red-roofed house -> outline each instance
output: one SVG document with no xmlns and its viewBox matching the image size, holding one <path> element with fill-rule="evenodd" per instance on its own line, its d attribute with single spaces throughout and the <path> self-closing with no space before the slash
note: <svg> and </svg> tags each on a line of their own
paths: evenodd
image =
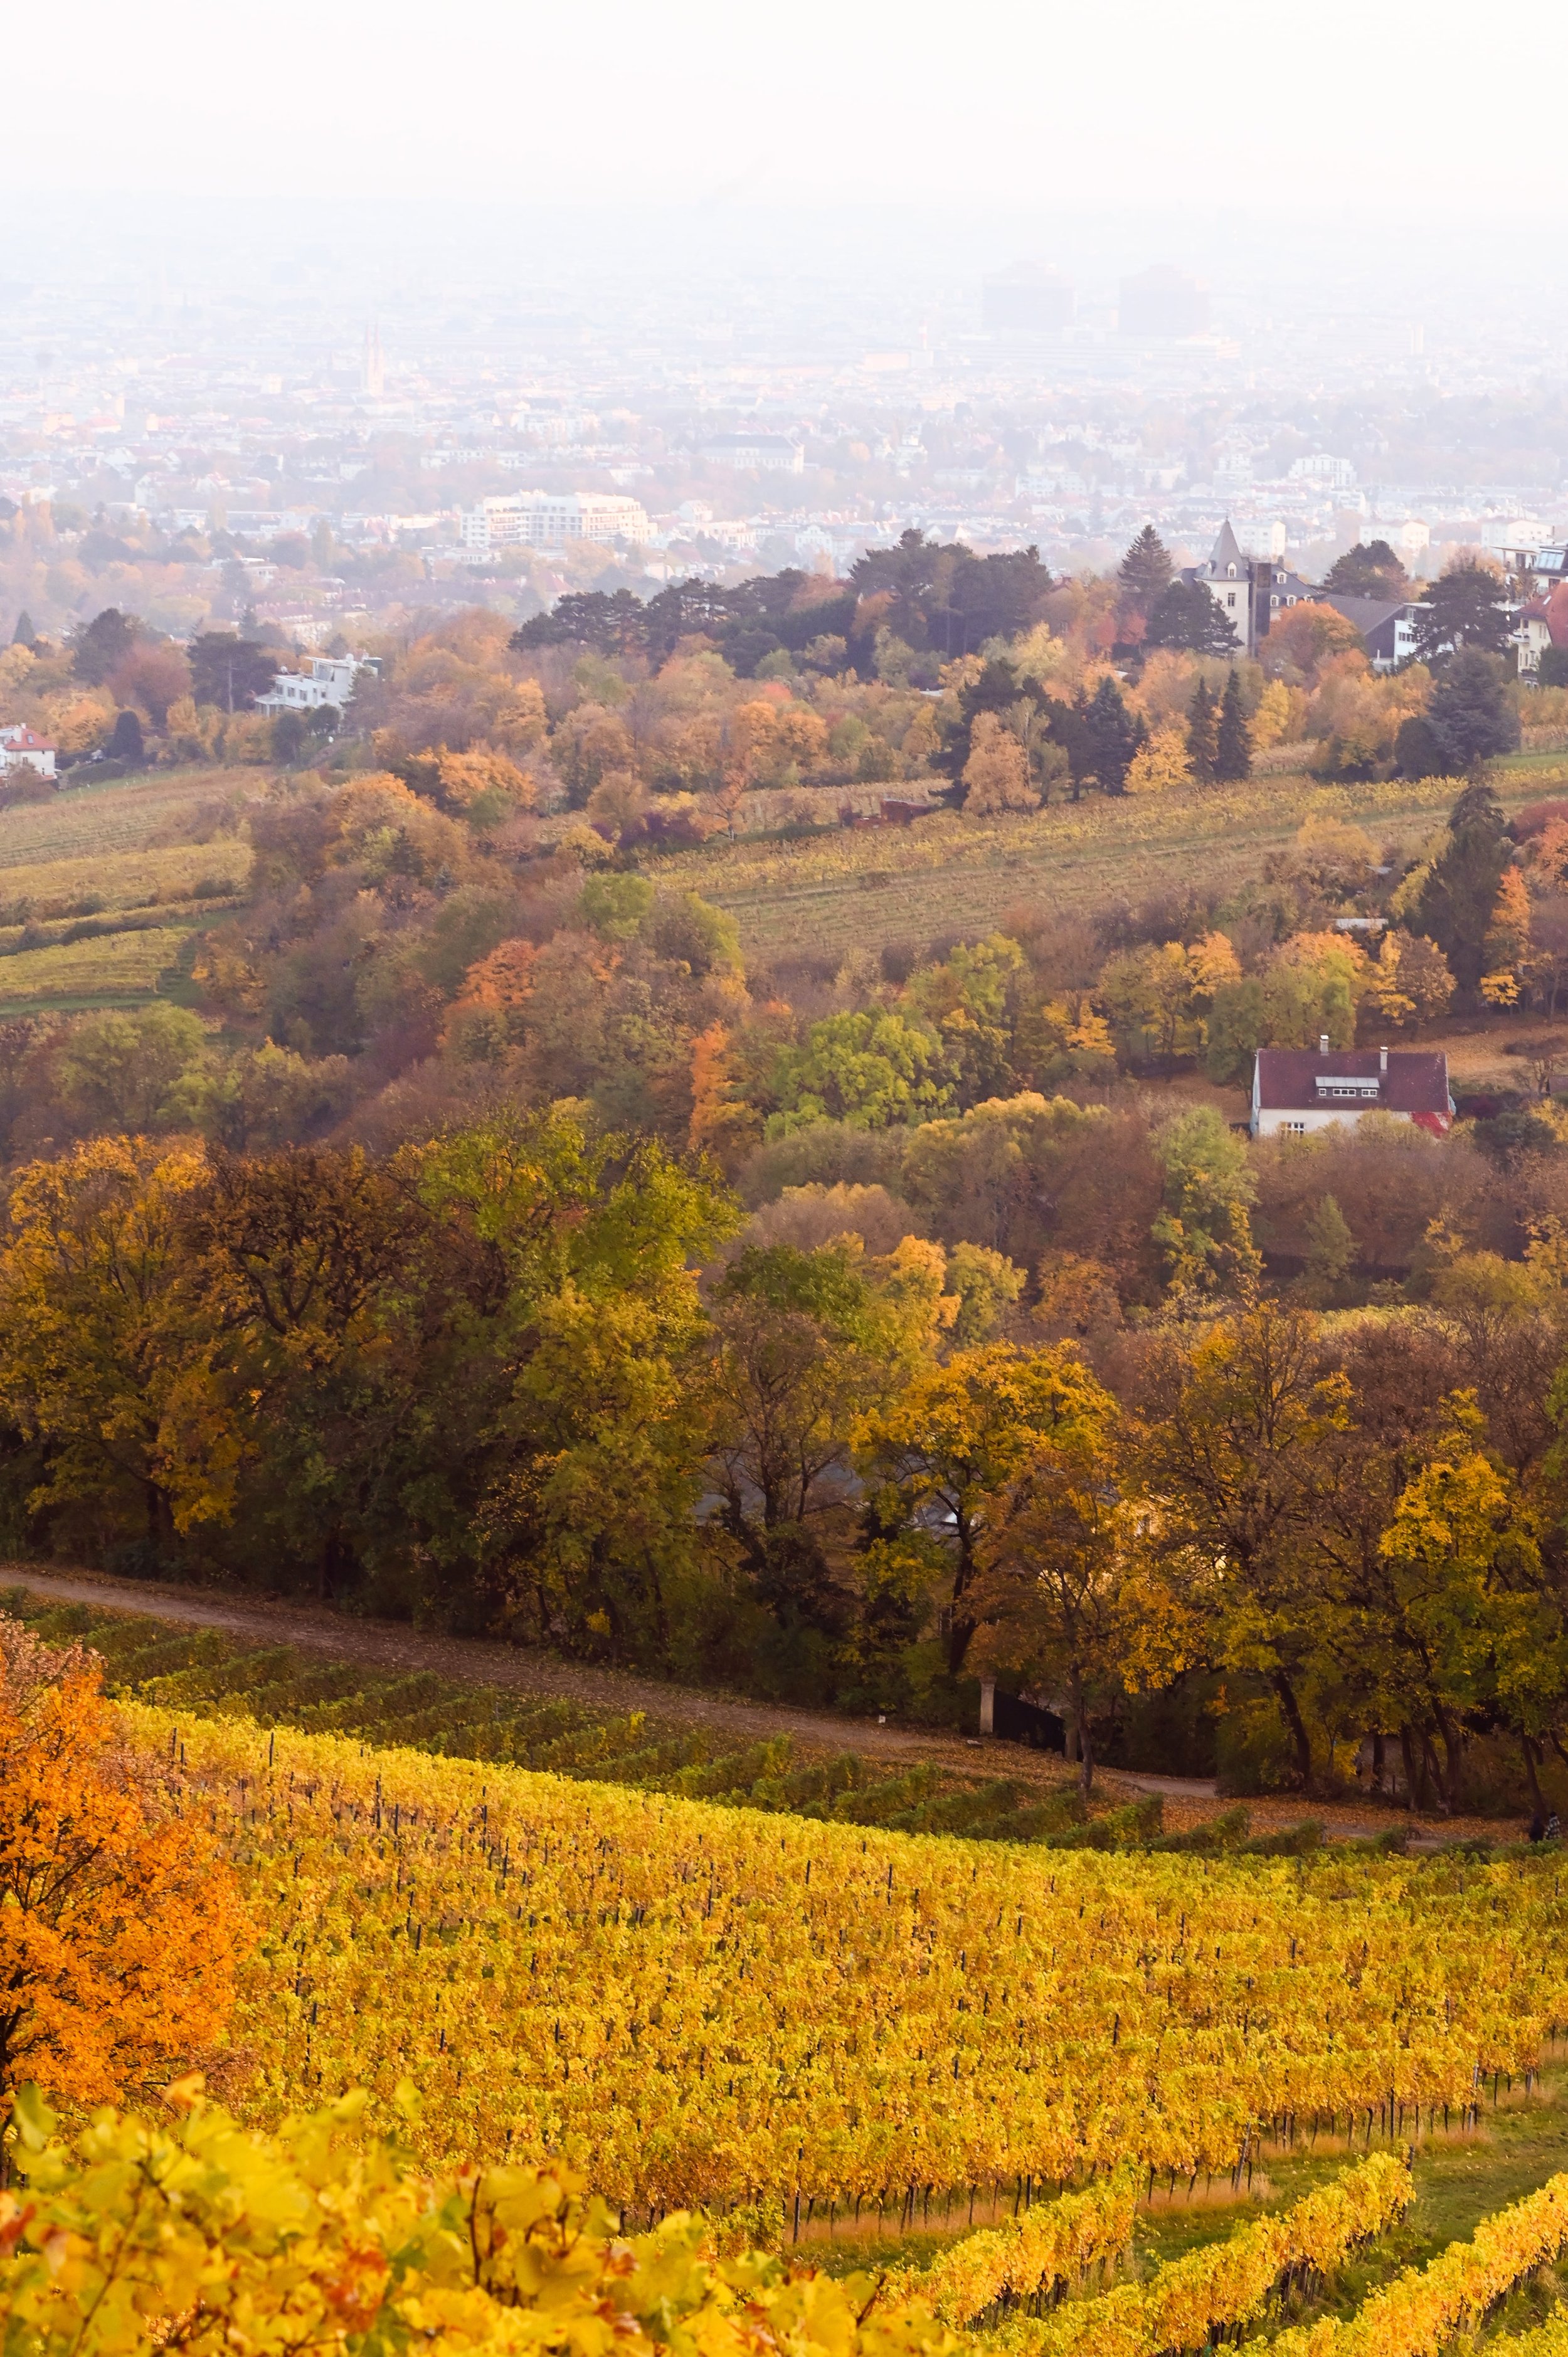
<svg viewBox="0 0 1568 2357">
<path fill-rule="evenodd" d="M 41 737 L 25 723 L 0 727 L 0 774 L 19 768 L 32 769 L 38 775 L 52 780 L 55 776 L 56 747 L 50 742 Z"/>
<path fill-rule="evenodd" d="M 1304 1135 L 1339 1123 L 1353 1126 L 1365 1114 L 1377 1112 L 1412 1122 L 1436 1135 L 1446 1135 L 1455 1114 L 1444 1053 L 1439 1050 L 1333 1049 L 1325 1035 L 1316 1049 L 1260 1049 L 1255 1055 L 1251 1127 L 1253 1135 Z"/>
</svg>

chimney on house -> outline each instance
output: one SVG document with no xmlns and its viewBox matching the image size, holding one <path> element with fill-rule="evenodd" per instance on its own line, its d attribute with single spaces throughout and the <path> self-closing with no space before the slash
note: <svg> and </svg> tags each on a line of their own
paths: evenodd
<svg viewBox="0 0 1568 2357">
<path fill-rule="evenodd" d="M 1319 1054 L 1325 1058 L 1328 1055 L 1330 1048 L 1329 1035 L 1322 1034 L 1319 1039 Z"/>
<path fill-rule="evenodd" d="M 1389 1049 L 1386 1044 L 1380 1047 L 1380 1076 L 1386 1078 L 1389 1066 Z"/>
</svg>

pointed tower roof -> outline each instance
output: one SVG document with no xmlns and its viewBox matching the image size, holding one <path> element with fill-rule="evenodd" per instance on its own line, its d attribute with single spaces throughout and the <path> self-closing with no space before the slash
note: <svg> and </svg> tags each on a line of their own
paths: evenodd
<svg viewBox="0 0 1568 2357">
<path fill-rule="evenodd" d="M 1245 577 L 1247 561 L 1237 541 L 1228 518 L 1221 526 L 1204 570 L 1209 578 Z M 1233 577 L 1229 570 L 1233 565 L 1236 570 Z"/>
</svg>

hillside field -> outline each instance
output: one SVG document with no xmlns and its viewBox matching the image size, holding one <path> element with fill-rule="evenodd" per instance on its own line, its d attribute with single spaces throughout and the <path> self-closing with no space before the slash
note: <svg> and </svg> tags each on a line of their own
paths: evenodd
<svg viewBox="0 0 1568 2357">
<path fill-rule="evenodd" d="M 694 889 L 735 916 L 747 958 L 765 961 L 900 943 L 921 948 L 935 936 L 992 930 L 1020 906 L 1078 909 L 1182 889 L 1196 880 L 1225 889 L 1255 872 L 1265 851 L 1284 845 L 1309 817 L 1333 817 L 1362 826 L 1379 845 L 1392 841 L 1412 851 L 1443 823 L 1459 788 L 1453 779 L 1337 785 L 1290 773 L 1258 777 L 1246 785 L 1113 799 L 1097 795 L 1023 816 L 976 822 L 947 811 L 902 827 L 878 827 L 768 842 L 711 842 L 700 850 L 648 863 L 657 879 Z M 1530 755 L 1498 763 L 1495 773 L 1499 798 L 1509 812 L 1568 788 L 1568 767 L 1560 754 Z"/>
<path fill-rule="evenodd" d="M 1443 820 L 1457 789 L 1453 780 L 1338 786 L 1290 773 L 1260 777 L 1246 786 L 1057 805 L 1031 816 L 974 822 L 945 811 L 908 826 L 847 830 L 789 840 L 750 838 L 647 859 L 654 881 L 699 893 L 736 916 L 747 958 L 761 963 L 800 955 L 828 957 L 897 943 L 920 947 L 938 936 L 992 930 L 1022 906 L 1077 909 L 1179 889 L 1195 875 L 1221 887 L 1240 882 L 1312 816 L 1337 816 L 1412 849 Z M 121 940 L 113 920 L 167 906 L 188 925 L 214 902 L 226 906 L 247 888 L 250 852 L 233 833 L 199 844 L 179 838 L 207 805 L 262 795 L 265 773 L 207 769 L 163 771 L 105 785 L 68 787 L 51 801 L 0 810 L 0 1013 L 131 1003 L 156 989 L 184 944 L 173 925 L 158 939 Z M 1560 754 L 1524 754 L 1498 766 L 1500 798 L 1510 811 L 1568 786 L 1568 765 Z M 39 926 L 60 930 L 91 916 L 96 940 L 38 940 Z"/>
</svg>

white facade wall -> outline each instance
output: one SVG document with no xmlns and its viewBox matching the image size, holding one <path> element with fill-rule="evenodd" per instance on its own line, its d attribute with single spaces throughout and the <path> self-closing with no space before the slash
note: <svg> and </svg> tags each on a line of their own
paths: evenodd
<svg viewBox="0 0 1568 2357">
<path fill-rule="evenodd" d="M 1263 1136 L 1283 1134 L 1305 1135 L 1316 1132 L 1339 1125 L 1353 1128 L 1368 1113 L 1381 1112 L 1386 1117 L 1409 1122 L 1413 1116 L 1373 1103 L 1359 1107 L 1348 1104 L 1332 1107 L 1253 1109 L 1253 1135 Z"/>
<path fill-rule="evenodd" d="M 462 512 L 459 518 L 459 542 L 464 549 L 485 549 L 520 545 L 545 548 L 564 547 L 579 539 L 604 545 L 618 540 L 642 545 L 650 536 L 649 518 L 639 502 L 628 496 L 594 493 L 561 495 L 538 492 L 488 498 L 478 509 Z"/>
</svg>

